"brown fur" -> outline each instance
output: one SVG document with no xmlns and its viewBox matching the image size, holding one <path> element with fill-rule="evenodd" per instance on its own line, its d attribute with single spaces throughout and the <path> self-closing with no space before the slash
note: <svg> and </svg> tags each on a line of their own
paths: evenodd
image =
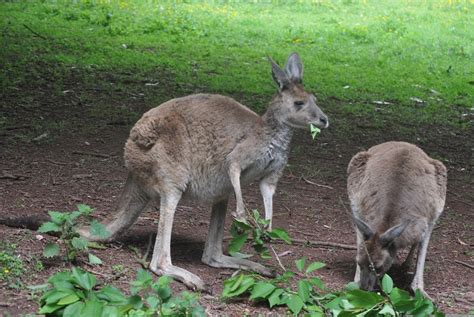
<svg viewBox="0 0 474 317">
<path fill-rule="evenodd" d="M 272 220 L 272 198 L 279 178 L 286 164 L 293 128 L 306 128 L 311 124 L 324 128 L 328 126 L 327 118 L 317 105 L 315 96 L 305 91 L 301 83 L 303 67 L 297 54 L 290 54 L 284 71 L 271 60 L 272 75 L 280 88 L 262 117 L 231 98 L 219 95 L 198 94 L 171 100 L 145 113 L 132 129 L 124 150 L 125 164 L 129 172 L 129 177 L 113 220 L 106 225 L 112 240 L 134 223 L 149 201 L 160 198 L 160 218 L 157 237 L 150 268 L 155 274 L 172 276 L 193 288 L 205 289 L 205 285 L 201 279 L 192 273 L 171 264 L 170 243 L 174 214 L 177 204 L 183 199 L 213 205 L 209 231 L 202 260 L 207 264 L 218 267 L 242 268 L 269 274 L 268 270 L 261 265 L 247 260 L 223 256 L 222 245 L 224 222 L 228 198 L 234 192 L 236 199 L 236 211 L 232 214 L 239 219 L 245 218 L 245 208 L 240 187 L 254 181 L 259 181 L 264 202 L 266 219 Z M 80 234 L 92 240 L 101 240 L 83 229 Z"/>
<path fill-rule="evenodd" d="M 377 271 L 381 273 L 389 270 L 397 249 L 427 244 L 434 224 L 442 212 L 445 203 L 447 176 L 446 169 L 442 163 L 429 157 L 415 145 L 403 142 L 388 142 L 372 147 L 367 151 L 356 154 L 348 165 L 348 193 L 358 234 L 358 247 L 357 261 L 361 271 L 360 281 L 362 286 L 368 288 L 374 287 L 374 280 L 367 277 L 370 272 L 368 266 L 371 259 Z M 423 279 L 419 275 L 414 278 L 415 288 L 423 288 Z M 370 256 L 365 252 L 364 242 Z M 416 266 L 423 266 L 423 262 Z"/>
</svg>

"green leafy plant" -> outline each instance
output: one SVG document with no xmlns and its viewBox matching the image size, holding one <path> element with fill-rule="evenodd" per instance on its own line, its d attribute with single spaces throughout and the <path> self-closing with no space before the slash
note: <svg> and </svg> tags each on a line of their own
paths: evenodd
<svg viewBox="0 0 474 317">
<path fill-rule="evenodd" d="M 320 129 L 312 124 L 310 124 L 310 132 L 313 140 L 315 140 L 315 139 L 317 136 L 321 131 Z"/>
<path fill-rule="evenodd" d="M 306 266 L 306 259 L 302 258 L 294 262 L 299 275 L 304 277 L 297 280 L 297 274 L 288 270 L 272 279 L 267 279 L 257 274 L 245 274 L 241 273 L 232 277 L 224 282 L 224 287 L 222 295 L 223 299 L 239 296 L 245 293 L 249 293 L 250 300 L 267 302 L 270 308 L 277 306 L 285 306 L 294 314 L 298 314 L 303 310 L 309 313 L 314 313 L 325 314 L 322 306 L 318 305 L 321 296 L 314 290 L 318 289 L 323 291 L 324 285 L 320 278 L 313 276 L 313 272 L 325 266 L 323 262 L 313 262 Z"/>
<path fill-rule="evenodd" d="M 330 294 L 325 297 L 332 300 L 323 305 L 335 316 L 354 316 L 362 314 L 365 316 L 402 316 L 406 315 L 419 316 L 445 316 L 442 312 L 438 311 L 432 301 L 424 297 L 418 289 L 415 293 L 415 296 L 411 296 L 408 292 L 393 286 L 393 282 L 390 276 L 386 274 L 381 280 L 381 292 L 371 292 L 358 289 L 355 285 L 349 285 L 347 291 L 343 292 Z"/>
<path fill-rule="evenodd" d="M 172 296 L 172 289 L 170 288 L 171 278 L 167 276 L 162 276 L 157 279 L 157 281 L 153 281 L 151 274 L 147 270 L 141 269 L 137 271 L 137 277 L 135 281 L 131 282 L 131 293 L 134 295 L 146 300 L 143 306 L 131 311 L 135 316 L 141 316 L 141 312 L 147 313 L 145 315 L 174 316 L 205 316 L 204 309 L 198 304 L 198 297 L 196 294 L 185 291 L 176 296 Z"/>
<path fill-rule="evenodd" d="M 323 262 L 313 262 L 307 265 L 305 257 L 295 261 L 297 273 L 288 270 L 272 279 L 267 279 L 257 274 L 248 274 L 240 273 L 226 280 L 224 286 L 222 297 L 226 299 L 247 294 L 250 300 L 266 302 L 270 308 L 277 306 L 285 306 L 294 315 L 302 314 L 312 316 L 401 316 L 405 315 L 424 316 L 430 315 L 443 316 L 429 299 L 424 298 L 418 290 L 413 297 L 406 291 L 393 287 L 393 280 L 386 274 L 381 281 L 382 291 L 378 293 L 360 290 L 355 283 L 349 283 L 344 291 L 336 292 L 329 292 L 320 278 L 314 276 L 313 272 L 325 266 Z"/>
<path fill-rule="evenodd" d="M 30 262 L 34 264 L 33 266 L 35 271 L 39 272 L 43 270 L 44 270 L 44 265 L 40 258 L 36 256 L 35 256 L 31 258 Z"/>
<path fill-rule="evenodd" d="M 98 283 L 94 275 L 75 267 L 69 272 L 59 272 L 50 277 L 47 284 L 35 286 L 36 290 L 47 288 L 40 300 L 39 314 L 45 314 L 49 316 L 72 316 L 76 317 L 99 316 L 205 316 L 204 310 L 198 303 L 198 295 L 187 292 L 183 292 L 177 296 L 173 296 L 170 286 L 171 278 L 164 276 L 154 282 L 150 273 L 141 269 L 137 272 L 137 278 L 131 284 L 132 295 L 127 297 L 118 289 L 108 284 L 98 289 Z"/>
<path fill-rule="evenodd" d="M 19 257 L 14 255 L 14 251 L 17 245 L 13 244 L 7 243 L 2 243 L 1 247 L 0 256 L 0 281 L 6 281 L 11 282 L 15 279 L 19 278 L 25 271 L 23 261 Z"/>
<path fill-rule="evenodd" d="M 64 243 L 66 251 L 65 259 L 69 262 L 76 262 L 78 253 L 88 251 L 88 241 L 80 236 L 76 231 L 78 225 L 77 220 L 82 217 L 90 217 L 94 209 L 84 204 L 79 204 L 74 212 L 66 212 L 48 211 L 51 221 L 43 223 L 37 232 L 44 233 L 54 232 L 59 233 L 59 241 Z M 109 234 L 103 225 L 94 219 L 91 223 L 90 228 L 91 234 L 101 237 L 108 237 Z M 43 253 L 44 257 L 52 257 L 58 255 L 60 252 L 60 248 L 58 243 L 48 242 L 45 247 Z M 88 253 L 88 259 L 90 264 L 101 264 L 102 262 L 99 258 L 91 253 Z"/>
<path fill-rule="evenodd" d="M 228 251 L 231 256 L 243 258 L 249 257 L 252 255 L 239 252 L 248 239 L 252 236 L 252 246 L 257 253 L 263 258 L 272 258 L 266 243 L 273 240 L 281 240 L 291 245 L 291 241 L 287 232 L 283 229 L 279 228 L 275 228 L 271 230 L 266 230 L 267 227 L 270 221 L 262 218 L 257 210 L 254 210 L 250 213 L 248 213 L 248 218 L 246 222 L 234 220 L 230 229 L 232 237 L 228 247 Z"/>
</svg>

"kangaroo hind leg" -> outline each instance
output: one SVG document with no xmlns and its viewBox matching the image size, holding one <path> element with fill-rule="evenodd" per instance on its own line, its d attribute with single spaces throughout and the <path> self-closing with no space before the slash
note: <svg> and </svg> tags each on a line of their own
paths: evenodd
<svg viewBox="0 0 474 317">
<path fill-rule="evenodd" d="M 175 211 L 182 194 L 179 190 L 174 189 L 161 192 L 160 201 L 160 215 L 158 227 L 158 231 L 153 252 L 152 259 L 150 265 L 150 270 L 158 275 L 167 275 L 183 283 L 191 289 L 198 290 L 208 291 L 208 286 L 196 275 L 186 270 L 173 265 L 172 266 L 170 248 L 173 222 Z"/>
<path fill-rule="evenodd" d="M 106 224 L 106 229 L 109 234 L 107 237 L 94 236 L 90 231 L 90 227 L 84 227 L 78 230 L 79 234 L 90 241 L 101 241 L 105 242 L 114 240 L 116 238 L 132 225 L 137 219 L 140 214 L 145 208 L 150 200 L 149 196 L 138 186 L 131 175 L 129 175 L 122 193 L 119 199 L 118 210 L 111 221 Z"/>
<path fill-rule="evenodd" d="M 220 268 L 227 268 L 242 269 L 257 272 L 268 276 L 272 276 L 272 273 L 267 268 L 260 264 L 245 259 L 241 259 L 223 255 L 222 243 L 224 232 L 225 219 L 227 207 L 227 199 L 213 205 L 210 223 L 209 230 L 202 258 L 202 261 L 210 266 Z"/>
</svg>

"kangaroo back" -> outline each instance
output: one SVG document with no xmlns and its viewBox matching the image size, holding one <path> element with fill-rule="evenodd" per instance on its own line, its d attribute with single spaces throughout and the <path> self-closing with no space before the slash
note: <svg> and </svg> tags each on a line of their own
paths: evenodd
<svg viewBox="0 0 474 317">
<path fill-rule="evenodd" d="M 446 193 L 446 169 L 442 163 L 429 157 L 415 145 L 403 142 L 388 142 L 373 147 L 366 152 L 359 152 L 351 161 L 348 168 L 348 192 L 350 200 L 354 203 L 354 210 L 358 216 L 364 218 L 372 227 L 384 227 L 419 218 L 429 221 L 435 220 L 443 210 Z"/>
<path fill-rule="evenodd" d="M 429 157 L 415 145 L 403 142 L 388 142 L 373 147 L 365 152 L 361 152 L 354 156 L 348 166 L 348 195 L 351 202 L 354 223 L 357 229 L 358 255 L 357 253 L 358 270 L 356 276 L 356 281 L 361 283 L 361 287 L 372 289 L 376 278 L 374 274 L 387 271 L 390 267 L 395 256 L 397 249 L 427 243 L 433 226 L 444 207 L 446 192 L 446 169 L 442 163 Z M 374 267 L 376 272 L 371 272 L 369 267 Z"/>
</svg>

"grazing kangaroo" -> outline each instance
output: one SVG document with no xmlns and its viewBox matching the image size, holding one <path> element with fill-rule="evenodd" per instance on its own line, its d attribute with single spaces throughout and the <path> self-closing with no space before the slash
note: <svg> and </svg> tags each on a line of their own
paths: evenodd
<svg viewBox="0 0 474 317">
<path fill-rule="evenodd" d="M 310 124 L 323 128 L 328 127 L 328 119 L 316 104 L 316 96 L 305 91 L 302 84 L 303 66 L 298 55 L 294 52 L 289 57 L 284 71 L 270 59 L 273 78 L 278 85 L 278 91 L 262 117 L 230 98 L 221 95 L 199 94 L 171 100 L 145 113 L 132 129 L 124 150 L 124 158 L 129 174 L 124 191 L 120 198 L 118 211 L 113 220 L 105 226 L 111 234 L 110 240 L 116 238 L 134 223 L 149 201 L 160 198 L 160 216 L 157 235 L 150 267 L 151 271 L 159 275 L 169 275 L 192 288 L 206 290 L 206 286 L 199 277 L 171 263 L 170 244 L 174 214 L 179 201 L 184 199 L 212 205 L 210 225 L 202 261 L 210 266 L 251 270 L 266 274 L 271 274 L 264 266 L 244 259 L 233 258 L 223 255 L 222 245 L 225 215 L 229 196 L 234 192 L 236 199 L 235 218 L 245 218 L 245 208 L 240 187 L 253 181 L 259 181 L 264 203 L 266 219 L 272 219 L 272 199 L 277 183 L 287 162 L 287 157 L 293 128 L 308 128 Z M 79 232 L 88 239 L 97 241 L 102 239 L 90 235 L 85 227 Z"/>
<path fill-rule="evenodd" d="M 388 142 L 373 147 L 365 152 L 360 152 L 353 157 L 348 166 L 348 194 L 351 204 L 353 218 L 357 233 L 357 267 L 354 281 L 363 289 L 373 290 L 376 285 L 378 276 L 389 270 L 398 249 L 411 247 L 409 254 L 402 267 L 409 268 L 416 248 L 418 248 L 416 271 L 411 287 L 414 292 L 418 288 L 424 295 L 428 297 L 424 289 L 423 273 L 425 260 L 430 237 L 434 225 L 444 208 L 446 192 L 447 174 L 445 166 L 439 161 L 432 159 L 416 146 L 405 142 Z"/>
</svg>

